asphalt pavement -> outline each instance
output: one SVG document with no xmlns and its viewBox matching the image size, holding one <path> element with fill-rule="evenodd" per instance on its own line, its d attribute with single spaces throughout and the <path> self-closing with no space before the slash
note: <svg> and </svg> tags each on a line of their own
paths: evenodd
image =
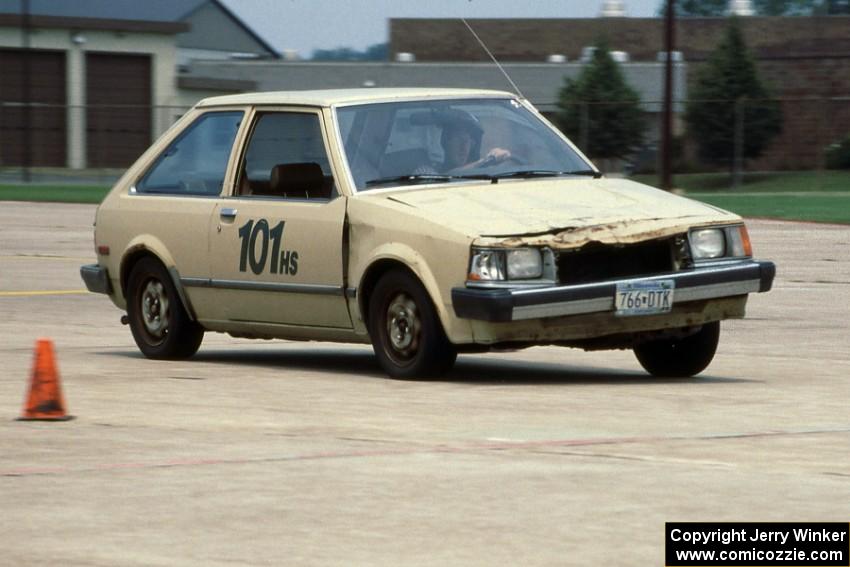
<svg viewBox="0 0 850 567">
<path fill-rule="evenodd" d="M 394 381 L 382 375 L 368 347 L 279 341 L 250 341 L 209 333 L 196 358 L 179 362 L 149 361 L 140 355 L 117 310 L 105 296 L 84 292 L 78 265 L 94 261 L 92 235 L 93 205 L 6 203 L 0 209 L 0 428 L 0 565 L 134 566 L 333 565 L 663 565 L 665 521 L 850 521 L 850 338 L 850 227 L 756 220 L 748 222 L 757 257 L 776 261 L 778 270 L 773 292 L 750 297 L 747 319 L 723 323 L 719 351 L 710 368 L 695 379 L 656 379 L 645 375 L 630 352 L 586 352 L 550 347 L 508 353 L 462 356 L 447 378 L 433 382 Z M 73 422 L 19 422 L 38 337 L 54 340 L 62 387 Z"/>
</svg>

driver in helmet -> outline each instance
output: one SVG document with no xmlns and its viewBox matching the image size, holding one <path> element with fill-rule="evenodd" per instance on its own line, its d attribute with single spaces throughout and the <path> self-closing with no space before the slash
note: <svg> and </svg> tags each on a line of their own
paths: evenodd
<svg viewBox="0 0 850 567">
<path fill-rule="evenodd" d="M 483 131 L 477 118 L 465 111 L 454 109 L 445 113 L 442 118 L 442 130 L 440 142 L 444 153 L 443 162 L 437 166 L 440 172 L 459 171 L 498 164 L 511 158 L 511 151 L 501 148 L 492 148 L 484 157 L 480 156 Z"/>
<path fill-rule="evenodd" d="M 477 167 L 486 167 L 500 163 L 511 157 L 511 151 L 503 148 L 493 148 L 483 157 L 479 157 L 481 153 L 481 136 L 483 132 L 477 122 L 463 120 L 444 125 L 439 144 L 443 147 L 443 163 L 438 167 L 442 171 L 461 171 L 467 169 L 473 169 Z"/>
<path fill-rule="evenodd" d="M 414 170 L 412 174 L 456 173 L 477 168 L 488 167 L 501 163 L 512 158 L 511 152 L 507 149 L 496 147 L 490 149 L 484 157 L 480 157 L 483 130 L 478 119 L 466 111 L 455 109 L 439 112 L 439 114 L 432 124 L 436 123 L 441 129 L 440 144 L 443 150 L 443 161 L 435 164 L 431 163 L 421 165 Z"/>
</svg>

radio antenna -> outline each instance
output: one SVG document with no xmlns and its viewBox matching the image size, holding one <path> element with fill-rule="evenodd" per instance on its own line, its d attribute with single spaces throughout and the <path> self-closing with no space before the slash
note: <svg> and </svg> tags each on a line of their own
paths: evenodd
<svg viewBox="0 0 850 567">
<path fill-rule="evenodd" d="M 464 17 L 461 20 L 473 36 L 492 60 L 511 85 L 516 93 L 522 98 L 525 99 L 523 94 L 493 54 L 487 47 Z"/>
</svg>

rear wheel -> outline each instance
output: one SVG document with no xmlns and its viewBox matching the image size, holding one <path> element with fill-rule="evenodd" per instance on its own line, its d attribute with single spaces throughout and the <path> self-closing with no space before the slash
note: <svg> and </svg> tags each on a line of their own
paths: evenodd
<svg viewBox="0 0 850 567">
<path fill-rule="evenodd" d="M 633 349 L 638 360 L 644 369 L 655 377 L 691 377 L 703 371 L 712 362 L 719 340 L 720 322 L 712 322 L 703 325 L 699 331 L 682 339 L 668 339 L 652 341 L 638 345 Z"/>
<path fill-rule="evenodd" d="M 156 359 L 178 359 L 190 357 L 197 351 L 202 341 L 204 332 L 202 327 L 190 319 L 180 300 L 170 276 L 164 266 L 154 258 L 146 257 L 137 262 L 131 271 L 127 287 L 127 307 L 129 323 L 135 342 L 146 357 Z"/>
<path fill-rule="evenodd" d="M 384 275 L 376 285 L 369 304 L 369 331 L 377 359 L 385 371 L 392 377 L 405 379 L 439 377 L 450 370 L 456 359 L 457 351 L 446 336 L 429 296 L 419 281 L 407 272 L 395 270 Z"/>
</svg>

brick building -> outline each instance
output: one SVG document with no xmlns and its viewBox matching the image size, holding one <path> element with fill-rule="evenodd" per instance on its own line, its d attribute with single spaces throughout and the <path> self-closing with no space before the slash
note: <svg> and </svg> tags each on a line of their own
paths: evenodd
<svg viewBox="0 0 850 567">
<path fill-rule="evenodd" d="M 765 154 L 749 167 L 771 169 L 820 167 L 824 145 L 850 133 L 850 15 L 807 17 L 747 17 L 738 19 L 747 44 L 756 59 L 761 74 L 783 106 L 784 129 Z M 552 54 L 564 55 L 570 60 L 578 60 L 584 48 L 605 39 L 611 50 L 627 51 L 632 61 L 655 61 L 663 47 L 663 20 L 658 18 L 621 18 L 590 19 L 489 19 L 469 20 L 475 31 L 500 61 L 543 61 Z M 485 61 L 489 58 L 459 19 L 393 19 L 390 23 L 390 54 L 413 53 L 417 61 Z M 691 82 L 720 39 L 728 23 L 725 18 L 685 18 L 677 20 L 676 49 L 683 53 Z"/>
</svg>

